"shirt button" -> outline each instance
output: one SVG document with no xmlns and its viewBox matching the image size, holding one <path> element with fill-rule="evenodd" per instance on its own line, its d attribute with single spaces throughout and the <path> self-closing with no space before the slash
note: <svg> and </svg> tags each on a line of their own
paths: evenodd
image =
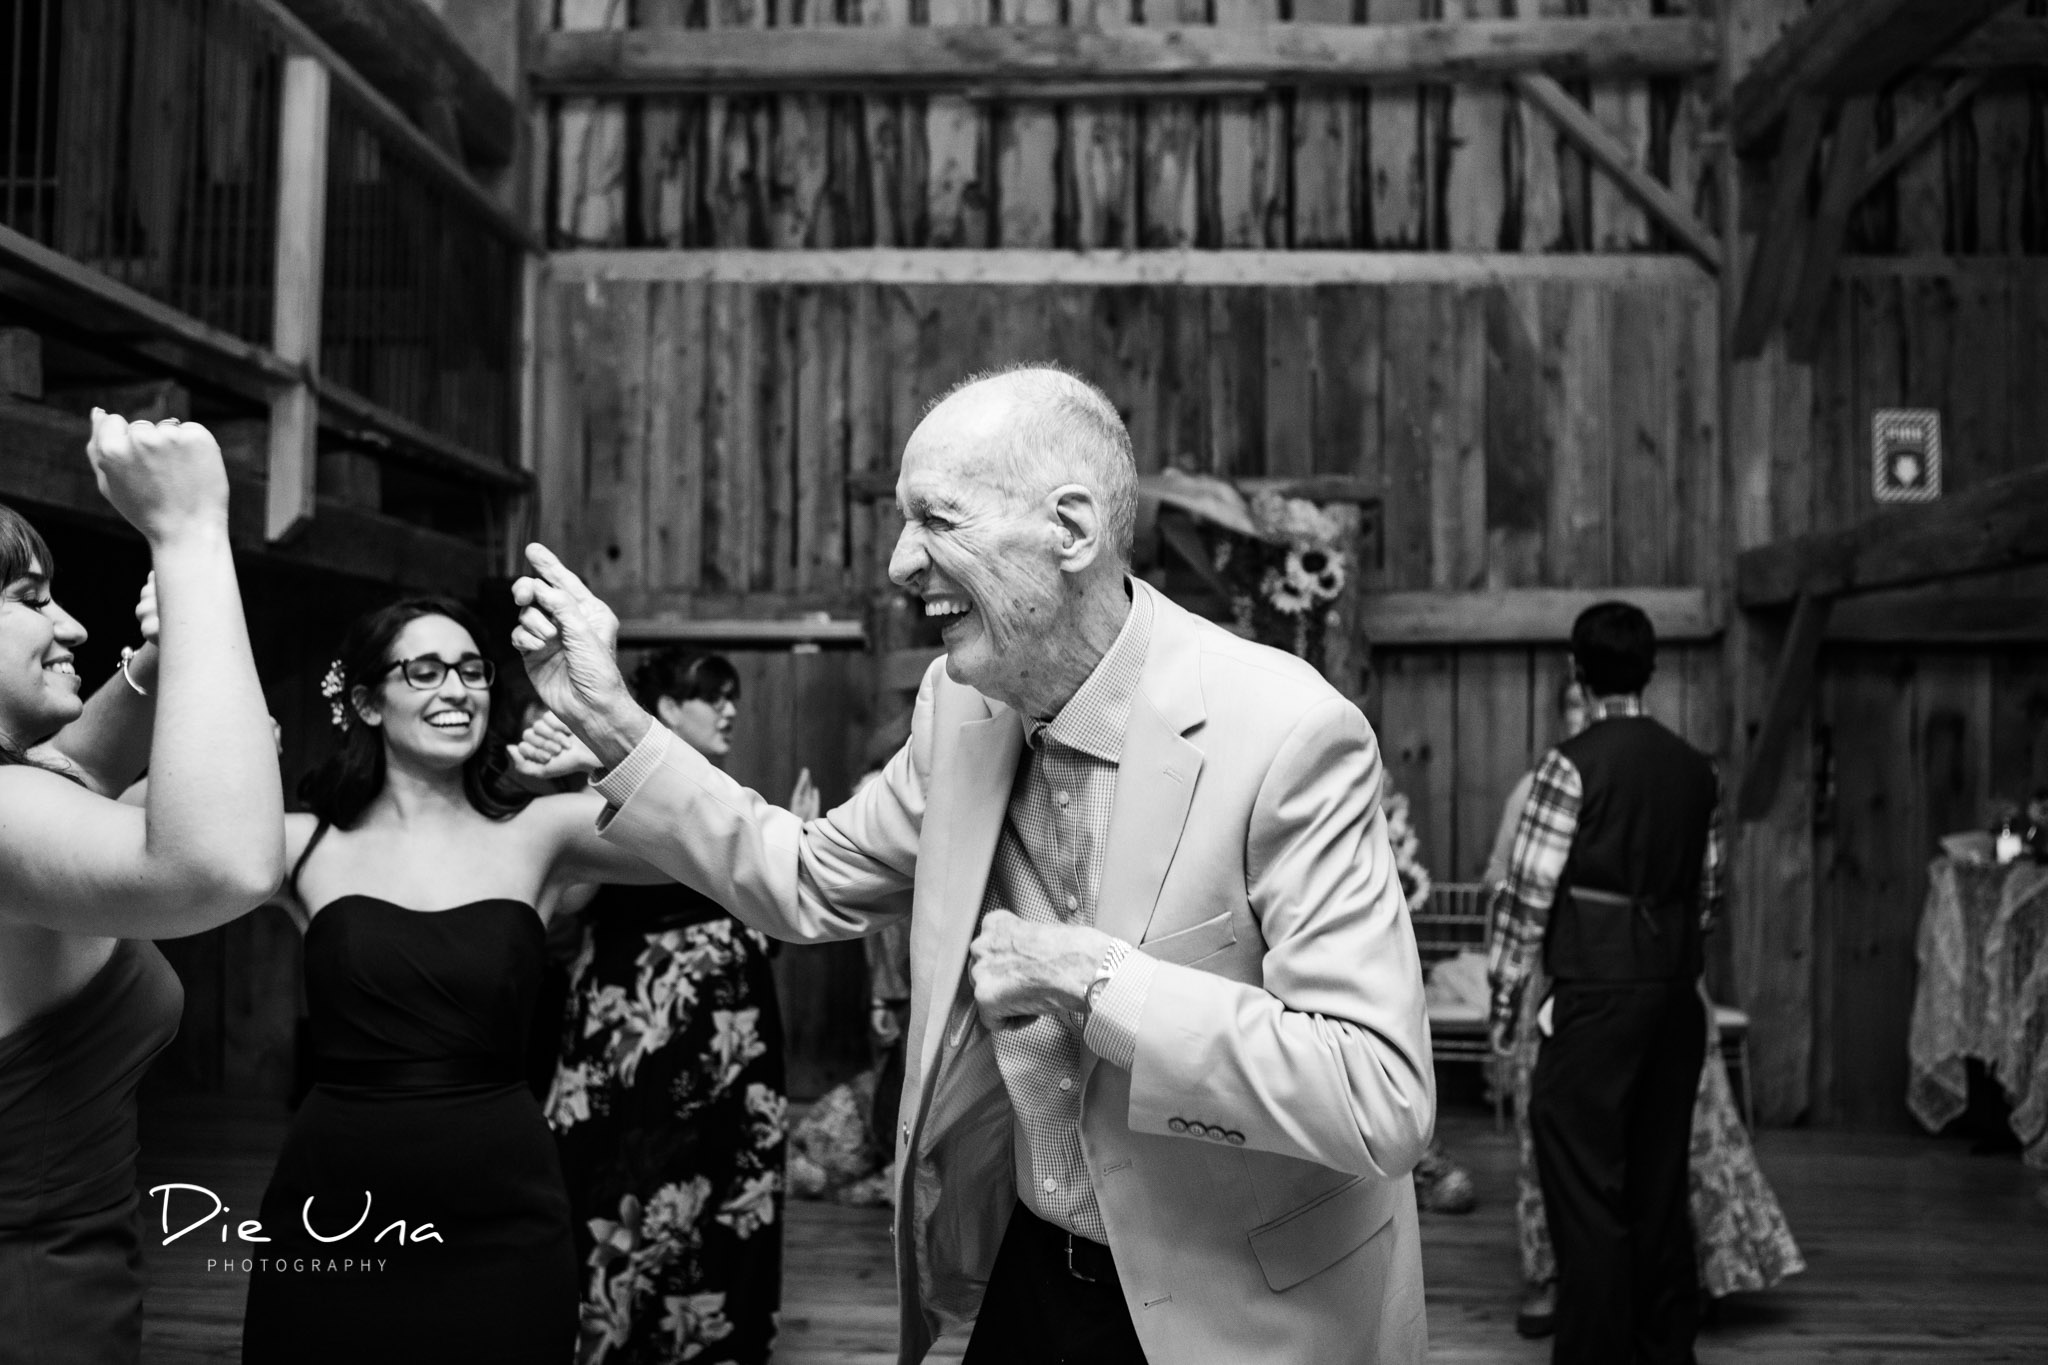
<svg viewBox="0 0 2048 1365">
<path fill-rule="evenodd" d="M 1054 1179 L 1049 1177 L 1044 1180 L 1042 1184 L 1043 1191 L 1047 1194 L 1052 1194 L 1056 1192 L 1058 1188 L 1058 1182 Z"/>
<path fill-rule="evenodd" d="M 1073 1084 L 1072 1077 L 1061 1077 L 1058 1083 L 1058 1088 L 1062 1091 L 1071 1091 Z"/>
<path fill-rule="evenodd" d="M 1068 793 L 1064 791 L 1056 791 L 1054 794 L 1055 803 L 1060 807 L 1065 808 L 1069 803 L 1070 798 Z"/>
<path fill-rule="evenodd" d="M 1080 904 L 1078 896 L 1070 894 L 1066 897 L 1066 907 L 1071 912 L 1078 910 Z"/>
</svg>

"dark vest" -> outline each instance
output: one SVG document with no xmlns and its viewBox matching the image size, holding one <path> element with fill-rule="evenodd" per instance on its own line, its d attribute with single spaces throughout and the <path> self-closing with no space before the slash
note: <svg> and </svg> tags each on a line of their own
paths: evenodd
<svg viewBox="0 0 2048 1365">
<path fill-rule="evenodd" d="M 1704 965 L 1699 916 L 1700 878 L 1718 785 L 1711 761 L 1653 719 L 1621 716 L 1598 722 L 1558 747 L 1581 775 L 1582 794 L 1576 830 L 1545 936 L 1545 968 L 1559 981 L 1639 982 L 1696 977 Z"/>
</svg>

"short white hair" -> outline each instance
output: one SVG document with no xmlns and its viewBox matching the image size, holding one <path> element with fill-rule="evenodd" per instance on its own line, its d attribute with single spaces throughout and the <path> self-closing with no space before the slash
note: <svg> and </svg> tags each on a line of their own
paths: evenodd
<svg viewBox="0 0 2048 1365">
<path fill-rule="evenodd" d="M 962 391 L 989 382 L 1016 401 L 1019 412 L 989 477 L 1006 493 L 1020 500 L 1030 500 L 1063 483 L 1078 483 L 1090 489 L 1103 509 L 1108 542 L 1120 563 L 1129 565 L 1134 549 L 1138 501 L 1137 472 L 1131 439 L 1119 411 L 1102 390 L 1057 362 L 1029 362 L 977 372 L 955 383 L 926 407 L 927 414 Z"/>
</svg>

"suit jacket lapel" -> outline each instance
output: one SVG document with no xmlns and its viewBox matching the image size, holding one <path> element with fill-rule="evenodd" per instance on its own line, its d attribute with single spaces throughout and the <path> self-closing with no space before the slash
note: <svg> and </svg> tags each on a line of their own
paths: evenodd
<svg viewBox="0 0 2048 1365">
<path fill-rule="evenodd" d="M 918 908 L 933 917 L 929 970 L 913 974 L 913 1016 L 922 1021 L 922 1034 L 915 1040 L 919 1085 L 930 1085 L 933 1064 L 959 987 L 1010 798 L 1023 741 L 1022 725 L 1014 712 L 999 708 L 993 716 L 960 725 L 944 792 L 934 791 L 934 821 L 928 817 L 923 844 L 945 849 L 939 896 Z"/>
</svg>

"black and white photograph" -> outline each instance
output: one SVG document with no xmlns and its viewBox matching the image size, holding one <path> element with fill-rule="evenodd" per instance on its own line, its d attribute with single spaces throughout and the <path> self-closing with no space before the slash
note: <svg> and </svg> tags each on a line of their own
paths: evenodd
<svg viewBox="0 0 2048 1365">
<path fill-rule="evenodd" d="M 0 0 L 0 1365 L 2039 1365 L 2048 1341 L 2048 0 Z"/>
</svg>

